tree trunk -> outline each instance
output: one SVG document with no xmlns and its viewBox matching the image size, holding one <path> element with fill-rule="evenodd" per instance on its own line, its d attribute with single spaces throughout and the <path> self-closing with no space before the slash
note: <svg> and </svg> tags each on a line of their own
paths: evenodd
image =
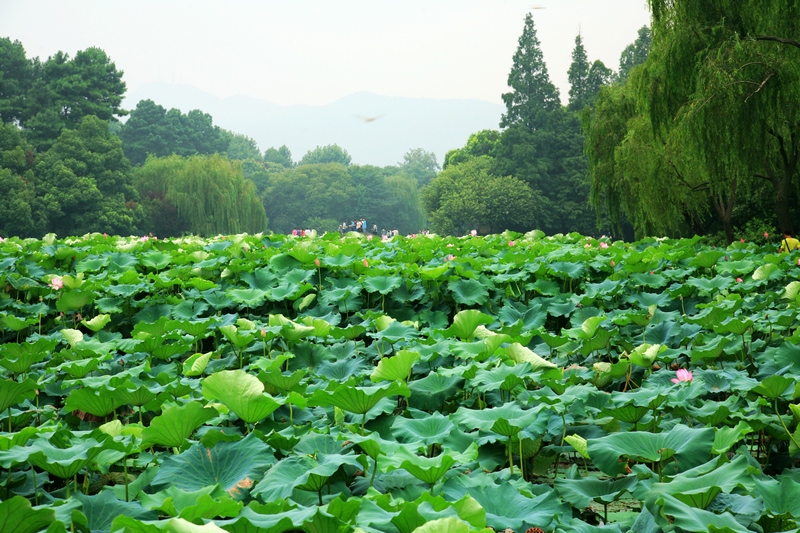
<svg viewBox="0 0 800 533">
<path fill-rule="evenodd" d="M 800 145 L 797 141 L 797 136 L 793 134 L 787 140 L 781 135 L 771 132 L 778 143 L 779 151 L 780 171 L 776 172 L 769 161 L 765 162 L 766 175 L 775 188 L 775 202 L 778 227 L 781 232 L 793 234 L 793 226 L 791 215 L 793 181 L 800 159 Z"/>
<path fill-rule="evenodd" d="M 725 233 L 727 244 L 731 244 L 734 239 L 734 235 L 731 220 L 735 200 L 737 184 L 737 180 L 735 177 L 731 183 L 730 191 L 726 198 L 721 192 L 716 195 L 712 195 L 712 204 L 717 212 Z"/>
</svg>

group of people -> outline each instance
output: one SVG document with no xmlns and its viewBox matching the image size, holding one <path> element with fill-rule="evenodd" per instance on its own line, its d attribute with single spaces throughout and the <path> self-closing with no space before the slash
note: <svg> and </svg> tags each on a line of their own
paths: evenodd
<svg viewBox="0 0 800 533">
<path fill-rule="evenodd" d="M 344 221 L 338 229 L 341 234 L 352 231 L 363 233 L 368 233 L 377 234 L 378 230 L 377 225 L 374 223 L 370 229 L 365 218 L 361 218 L 359 219 L 352 219 L 349 221 Z"/>
</svg>

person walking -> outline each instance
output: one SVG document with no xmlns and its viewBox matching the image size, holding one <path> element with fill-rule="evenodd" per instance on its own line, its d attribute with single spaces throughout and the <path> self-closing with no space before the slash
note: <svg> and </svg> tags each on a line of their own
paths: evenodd
<svg viewBox="0 0 800 533">
<path fill-rule="evenodd" d="M 795 250 L 800 249 L 800 240 L 793 237 L 790 232 L 784 232 L 784 236 L 779 251 L 781 253 L 791 252 Z"/>
</svg>

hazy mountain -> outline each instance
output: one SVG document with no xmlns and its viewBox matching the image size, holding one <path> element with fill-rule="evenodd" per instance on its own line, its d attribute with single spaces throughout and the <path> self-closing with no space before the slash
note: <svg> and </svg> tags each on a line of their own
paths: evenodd
<svg viewBox="0 0 800 533">
<path fill-rule="evenodd" d="M 479 100 L 436 99 L 392 97 L 362 92 L 347 96 L 327 105 L 319 106 L 299 105 L 283 106 L 246 96 L 218 98 L 190 86 L 157 82 L 142 86 L 128 94 L 123 104 L 124 109 L 134 109 L 140 100 L 149 99 L 166 108 L 178 108 L 184 113 L 194 109 L 209 113 L 220 127 L 249 136 L 256 140 L 261 150 L 286 144 L 291 150 L 294 160 L 299 160 L 309 149 L 334 143 L 349 151 L 354 163 L 384 166 L 399 163 L 408 149 L 419 148 L 434 152 L 440 165 L 447 150 L 463 146 L 470 134 L 483 129 L 496 129 L 505 108 L 501 105 Z"/>
</svg>

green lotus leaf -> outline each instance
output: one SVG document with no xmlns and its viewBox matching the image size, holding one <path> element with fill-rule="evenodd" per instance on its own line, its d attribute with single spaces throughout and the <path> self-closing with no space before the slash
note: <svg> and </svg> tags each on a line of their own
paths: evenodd
<svg viewBox="0 0 800 533">
<path fill-rule="evenodd" d="M 102 443 L 92 438 L 86 439 L 73 439 L 69 441 L 70 446 L 58 447 L 41 438 L 34 441 L 28 449 L 30 454 L 28 460 L 34 465 L 61 479 L 70 479 L 100 454 L 103 450 L 116 447 L 112 440 L 107 438 Z"/>
<path fill-rule="evenodd" d="M 34 342 L 18 343 L 8 343 L 0 344 L 0 365 L 6 368 L 14 374 L 21 374 L 27 372 L 33 364 L 40 362 L 50 355 L 57 345 L 57 341 L 49 339 L 41 338 Z"/>
<path fill-rule="evenodd" d="M 578 279 L 584 274 L 584 266 L 582 263 L 562 262 L 557 261 L 549 264 L 548 269 L 558 276 L 567 278 L 568 279 Z"/>
<path fill-rule="evenodd" d="M 62 336 L 66 339 L 73 349 L 79 342 L 83 341 L 84 337 L 83 333 L 78 330 L 72 329 L 62 329 L 60 332 Z"/>
<path fill-rule="evenodd" d="M 566 436 L 564 440 L 572 446 L 582 457 L 586 459 L 590 459 L 588 452 L 588 442 L 584 438 L 576 434 Z"/>
<path fill-rule="evenodd" d="M 651 367 L 659 354 L 667 349 L 667 346 L 657 344 L 651 345 L 646 343 L 639 346 L 627 355 L 632 363 L 638 366 L 649 368 Z"/>
<path fill-rule="evenodd" d="M 21 383 L 10 379 L 2 379 L 0 382 L 0 413 L 5 412 L 5 410 L 12 406 L 21 403 L 26 400 L 32 400 L 36 395 L 36 390 L 40 387 L 31 379 L 27 379 Z"/>
<path fill-rule="evenodd" d="M 456 375 L 446 376 L 436 373 L 430 373 L 422 379 L 411 381 L 408 385 L 411 395 L 408 401 L 411 406 L 422 410 L 429 411 L 440 409 L 446 400 L 454 396 L 460 389 L 464 381 L 461 377 Z"/>
<path fill-rule="evenodd" d="M 736 520 L 732 514 L 727 512 L 718 514 L 689 506 L 677 498 L 668 494 L 662 494 L 660 499 L 651 506 L 651 511 L 657 523 L 664 527 L 671 525 L 679 527 L 684 531 L 702 533 L 711 531 L 723 533 L 751 533 L 749 529 Z M 658 513 L 653 513 L 653 509 L 657 509 Z"/>
<path fill-rule="evenodd" d="M 387 295 L 394 290 L 400 287 L 403 278 L 395 275 L 391 276 L 377 275 L 375 276 L 367 276 L 363 278 L 363 284 L 366 291 L 370 293 L 378 292 L 383 295 Z"/>
<path fill-rule="evenodd" d="M 125 502 L 118 499 L 112 491 L 105 490 L 94 496 L 85 495 L 77 492 L 74 497 L 81 503 L 81 510 L 87 520 L 86 525 L 91 532 L 104 532 L 111 531 L 111 526 L 115 516 L 124 515 L 141 520 L 154 520 L 158 518 L 157 512 L 144 509 L 140 502 Z"/>
<path fill-rule="evenodd" d="M 468 342 L 474 338 L 476 330 L 480 325 L 490 324 L 494 322 L 494 318 L 486 314 L 474 309 L 469 309 L 458 312 L 453 319 L 453 324 L 443 332 L 448 337 L 455 337 Z"/>
<path fill-rule="evenodd" d="M 454 300 L 461 305 L 483 305 L 489 300 L 489 293 L 485 284 L 475 279 L 458 279 L 460 280 L 448 282 L 448 288 Z"/>
<path fill-rule="evenodd" d="M 161 414 L 152 419 L 149 426 L 142 431 L 142 449 L 155 444 L 170 447 L 182 447 L 193 432 L 207 421 L 218 415 L 217 411 L 212 408 L 204 407 L 199 401 L 193 401 L 181 406 L 173 406 L 166 409 Z"/>
<path fill-rule="evenodd" d="M 267 291 L 252 288 L 250 289 L 230 289 L 226 291 L 226 296 L 232 301 L 246 306 L 252 308 L 258 307 L 266 301 L 269 295 Z"/>
<path fill-rule="evenodd" d="M 141 264 L 147 267 L 157 270 L 161 270 L 169 266 L 172 259 L 171 255 L 160 251 L 152 250 L 140 255 Z"/>
<path fill-rule="evenodd" d="M 227 531 L 238 532 L 281 533 L 297 530 L 302 530 L 303 524 L 310 521 L 318 511 L 317 507 L 300 508 L 283 510 L 289 505 L 284 499 L 266 504 L 262 504 L 252 500 L 235 518 L 228 520 L 214 519 L 214 523 L 222 527 Z"/>
<path fill-rule="evenodd" d="M 783 273 L 776 264 L 771 263 L 767 263 L 758 267 L 752 275 L 752 279 L 756 281 L 771 279 L 782 277 Z"/>
<path fill-rule="evenodd" d="M 714 327 L 714 331 L 718 333 L 732 333 L 736 335 L 742 335 L 750 329 L 754 324 L 752 320 L 748 319 L 742 319 L 739 317 L 731 317 Z"/>
<path fill-rule="evenodd" d="M 228 325 L 220 326 L 219 329 L 228 340 L 237 348 L 245 348 L 251 344 L 255 338 L 255 334 L 244 334 L 240 333 L 236 325 L 230 324 L 229 323 Z"/>
<path fill-rule="evenodd" d="M 501 365 L 489 370 L 482 369 L 478 371 L 472 381 L 472 385 L 482 392 L 486 392 L 496 390 L 512 391 L 516 388 L 524 385 L 526 377 L 529 377 L 532 371 L 531 365 L 526 362 L 511 366 Z"/>
<path fill-rule="evenodd" d="M 633 461 L 656 462 L 669 463 L 662 467 L 664 472 L 675 473 L 686 470 L 703 463 L 709 459 L 714 440 L 714 428 L 692 428 L 679 424 L 669 431 L 660 433 L 630 432 L 613 434 L 588 441 L 588 450 L 592 460 L 599 469 L 609 475 L 615 476 L 623 473 L 627 464 L 619 458 L 626 457 Z M 667 462 L 674 458 L 673 462 Z"/>
<path fill-rule="evenodd" d="M 25 498 L 20 496 L 14 496 L 0 503 L 0 530 L 16 533 L 36 533 L 45 529 L 56 520 L 55 512 L 51 509 L 40 509 L 36 510 L 32 509 L 30 502 Z"/>
<path fill-rule="evenodd" d="M 413 533 L 470 533 L 472 530 L 468 524 L 458 518 L 448 517 L 429 521 L 413 530 Z"/>
<path fill-rule="evenodd" d="M 439 481 L 450 469 L 456 462 L 454 458 L 448 454 L 442 454 L 430 458 L 413 455 L 402 462 L 400 466 L 421 481 L 433 485 Z"/>
<path fill-rule="evenodd" d="M 68 396 L 64 406 L 65 410 L 70 411 L 80 410 L 93 415 L 102 417 L 111 413 L 122 404 L 113 393 L 109 394 L 107 390 L 97 390 L 90 388 L 73 389 Z"/>
<path fill-rule="evenodd" d="M 202 380 L 202 392 L 205 398 L 212 400 L 219 400 L 245 422 L 254 424 L 262 420 L 278 408 L 282 404 L 263 392 L 265 387 L 256 377 L 239 370 L 227 370 L 216 373 Z"/>
<path fill-rule="evenodd" d="M 410 376 L 413 365 L 419 360 L 420 356 L 418 352 L 407 350 L 400 350 L 395 356 L 382 358 L 373 372 L 370 376 L 370 380 L 374 382 L 385 381 L 408 381 Z"/>
<path fill-rule="evenodd" d="M 264 385 L 267 392 L 274 395 L 279 394 L 285 394 L 295 390 L 303 379 L 308 374 L 308 369 L 299 369 L 293 373 L 281 372 L 279 368 L 273 368 L 265 371 L 259 372 L 258 378 Z"/>
<path fill-rule="evenodd" d="M 426 446 L 433 444 L 441 444 L 448 435 L 452 432 L 455 427 L 448 417 L 436 412 L 423 418 L 408 418 L 400 417 L 396 418 L 392 426 L 392 434 L 403 442 L 412 443 L 417 441 L 421 442 Z"/>
<path fill-rule="evenodd" d="M 765 379 L 755 387 L 751 389 L 752 391 L 770 400 L 775 400 L 781 397 L 792 387 L 794 387 L 796 380 L 779 375 L 772 375 Z"/>
<path fill-rule="evenodd" d="M 540 527 L 546 531 L 552 530 L 551 524 L 571 516 L 573 511 L 569 505 L 560 501 L 556 492 L 550 489 L 532 497 L 523 496 L 518 489 L 510 483 L 495 484 L 490 480 L 477 480 L 463 476 L 457 476 L 446 481 L 441 494 L 449 501 L 455 501 L 468 494 L 478 502 L 486 511 L 486 524 L 497 530 L 511 528 L 516 531 L 524 531 L 528 527 Z"/>
<path fill-rule="evenodd" d="M 85 291 L 76 290 L 62 293 L 56 304 L 58 310 L 64 313 L 81 309 L 91 303 L 95 297 L 93 293 Z"/>
<path fill-rule="evenodd" d="M 462 406 L 451 416 L 453 421 L 469 429 L 480 429 L 486 431 L 491 431 L 507 437 L 515 435 L 524 429 L 528 430 L 532 435 L 540 435 L 546 428 L 548 416 L 537 409 L 531 409 L 525 410 L 514 402 L 508 402 L 499 407 L 480 410 L 469 409 Z"/>
<path fill-rule="evenodd" d="M 201 444 L 194 444 L 186 451 L 178 455 L 172 455 L 165 458 L 151 485 L 172 485 L 184 491 L 196 491 L 218 483 L 235 499 L 241 499 L 246 496 L 253 484 L 274 461 L 272 450 L 252 433 L 242 440 L 235 442 L 219 442 L 211 448 L 207 448 Z"/>
<path fill-rule="evenodd" d="M 554 487 L 561 497 L 578 509 L 583 509 L 589 506 L 592 501 L 607 504 L 617 500 L 625 493 L 632 490 L 637 484 L 637 478 L 635 474 L 616 479 L 607 479 L 603 480 L 591 477 L 572 479 L 555 479 Z"/>
<path fill-rule="evenodd" d="M 710 250 L 706 251 L 703 251 L 694 256 L 689 263 L 690 266 L 704 268 L 710 268 L 717 263 L 718 260 L 725 255 L 725 252 L 718 250 Z"/>
<path fill-rule="evenodd" d="M 183 375 L 190 377 L 194 377 L 202 375 L 206 368 L 214 352 L 208 352 L 206 353 L 196 353 L 186 359 L 183 366 Z"/>
<path fill-rule="evenodd" d="M 144 506 L 168 516 L 177 517 L 191 521 L 196 522 L 217 517 L 234 517 L 240 512 L 243 506 L 242 502 L 235 499 L 218 484 L 212 484 L 197 490 L 185 491 L 173 485 L 155 494 L 141 494 L 139 498 Z"/>
<path fill-rule="evenodd" d="M 111 320 L 110 315 L 106 314 L 100 314 L 89 320 L 84 319 L 80 322 L 93 332 L 97 332 L 103 329 Z"/>
<path fill-rule="evenodd" d="M 182 518 L 175 518 L 154 522 L 143 522 L 131 517 L 119 515 L 112 522 L 112 531 L 118 531 L 123 530 L 127 533 L 159 533 L 162 531 L 169 533 L 230 533 L 215 524 L 214 522 L 209 522 L 203 525 L 198 525 Z"/>
<path fill-rule="evenodd" d="M 557 365 L 544 359 L 528 348 L 518 343 L 512 343 L 507 350 L 509 357 L 517 363 L 529 363 L 533 372 L 544 369 L 553 368 L 557 368 Z"/>
<path fill-rule="evenodd" d="M 364 415 L 374 407 L 384 398 L 398 395 L 407 397 L 411 394 L 406 384 L 399 382 L 391 383 L 368 387 L 359 387 L 351 385 L 341 384 L 334 386 L 332 390 L 317 389 L 309 400 L 310 405 L 325 406 L 333 405 L 351 413 Z"/>
<path fill-rule="evenodd" d="M 691 358 L 692 363 L 711 361 L 717 358 L 722 354 L 725 347 L 730 341 L 729 337 L 722 336 L 718 336 L 706 344 L 692 347 Z"/>
<path fill-rule="evenodd" d="M 156 399 L 156 392 L 152 391 L 152 386 L 148 386 L 144 384 L 137 387 L 131 380 L 127 381 L 113 389 L 111 393 L 113 397 L 117 400 L 120 405 L 130 405 L 139 407 L 149 403 Z"/>
<path fill-rule="evenodd" d="M 358 468 L 364 468 L 354 455 L 328 454 L 320 454 L 316 458 L 308 455 L 294 455 L 281 460 L 270 469 L 263 478 L 253 489 L 252 493 L 265 501 L 273 501 L 291 496 L 294 489 L 313 491 L 319 491 L 341 466 L 348 465 Z"/>
<path fill-rule="evenodd" d="M 773 515 L 788 515 L 796 519 L 800 518 L 800 482 L 790 476 L 782 475 L 772 479 L 754 479 L 755 486 L 754 495 L 762 498 L 766 511 Z"/>
</svg>

